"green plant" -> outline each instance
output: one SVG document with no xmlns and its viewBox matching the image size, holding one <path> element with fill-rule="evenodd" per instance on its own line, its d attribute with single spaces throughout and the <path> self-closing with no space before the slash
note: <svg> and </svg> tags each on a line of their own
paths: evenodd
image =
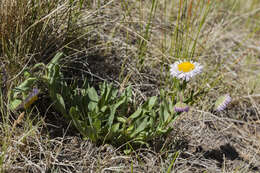
<svg viewBox="0 0 260 173">
<path fill-rule="evenodd" d="M 161 98 L 159 102 L 156 96 L 150 98 L 136 109 L 133 108 L 135 104 L 132 99 L 132 91 L 130 86 L 125 89 L 122 93 L 111 85 L 104 82 L 99 87 L 99 92 L 88 84 L 86 79 L 80 88 L 75 81 L 72 85 L 68 85 L 62 78 L 62 74 L 59 70 L 59 65 L 54 63 L 49 67 L 49 71 L 47 76 L 50 96 L 55 103 L 57 110 L 63 114 L 66 118 L 71 119 L 74 125 L 83 136 L 85 138 L 89 138 L 95 142 L 107 142 L 119 145 L 131 141 L 134 143 L 146 143 L 150 140 L 161 135 L 167 134 L 172 129 L 168 125 L 175 119 L 178 114 L 174 111 L 171 99 L 167 98 L 162 89 Z"/>
<path fill-rule="evenodd" d="M 33 70 L 38 69 L 38 72 L 30 73 L 28 69 L 24 69 L 24 80 L 21 84 L 9 91 L 8 96 L 8 100 L 10 109 L 12 110 L 16 110 L 23 107 L 28 108 L 23 106 L 27 105 L 26 101 L 31 101 L 25 98 L 31 98 L 28 96 L 37 96 L 39 92 L 39 90 L 34 90 L 34 94 L 33 92 L 31 92 L 33 88 L 40 84 L 44 84 L 48 86 L 50 93 L 51 96 L 53 96 L 53 93 L 58 92 L 55 90 L 58 90 L 58 86 L 56 86 L 52 83 L 54 83 L 54 78 L 57 79 L 56 75 L 57 76 L 61 77 L 61 74 L 55 74 L 58 70 L 59 66 L 57 66 L 59 60 L 62 56 L 63 54 L 58 52 L 48 65 L 46 65 L 42 63 L 38 63 L 33 66 L 30 70 L 31 71 L 35 71 Z M 43 87 L 45 86 L 40 86 Z"/>
<path fill-rule="evenodd" d="M 155 95 L 136 108 L 137 103 L 132 100 L 132 90 L 130 85 L 122 92 L 105 82 L 100 85 L 98 91 L 85 80 L 82 86 L 81 86 L 75 81 L 69 84 L 63 79 L 63 75 L 60 70 L 59 60 L 62 56 L 62 53 L 58 53 L 48 65 L 36 64 L 35 67 L 43 66 L 45 72 L 36 77 L 31 75 L 27 75 L 27 79 L 19 85 L 13 93 L 10 102 L 13 108 L 17 108 L 24 100 L 16 98 L 20 93 L 25 94 L 34 86 L 38 83 L 43 83 L 47 86 L 50 98 L 53 100 L 55 108 L 68 120 L 72 120 L 73 124 L 82 135 L 85 138 L 90 138 L 92 141 L 100 143 L 105 142 L 111 143 L 115 145 L 119 145 L 130 141 L 135 144 L 148 144 L 148 141 L 156 137 L 167 134 L 173 128 L 168 125 L 174 121 L 179 113 L 175 112 L 172 101 L 165 93 L 162 89 L 159 100 Z"/>
</svg>

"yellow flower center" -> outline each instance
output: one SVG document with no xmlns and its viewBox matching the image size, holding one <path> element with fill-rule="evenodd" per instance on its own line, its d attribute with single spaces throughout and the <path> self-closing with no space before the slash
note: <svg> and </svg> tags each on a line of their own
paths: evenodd
<svg viewBox="0 0 260 173">
<path fill-rule="evenodd" d="M 193 64 L 189 62 L 183 62 L 179 64 L 178 65 L 178 70 L 184 72 L 188 72 L 192 71 L 195 67 L 194 64 Z"/>
</svg>

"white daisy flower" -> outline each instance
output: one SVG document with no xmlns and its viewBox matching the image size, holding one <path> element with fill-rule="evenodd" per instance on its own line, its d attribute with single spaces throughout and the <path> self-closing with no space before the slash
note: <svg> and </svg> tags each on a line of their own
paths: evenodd
<svg viewBox="0 0 260 173">
<path fill-rule="evenodd" d="M 178 61 L 173 64 L 170 65 L 170 73 L 173 77 L 177 77 L 178 79 L 182 79 L 188 81 L 193 77 L 198 74 L 202 72 L 203 66 L 196 62 L 190 61 Z"/>
<path fill-rule="evenodd" d="M 225 95 L 224 95 L 218 98 L 216 102 L 215 103 L 215 110 L 219 112 L 224 110 L 231 101 L 232 100 L 231 97 L 227 94 Z"/>
</svg>

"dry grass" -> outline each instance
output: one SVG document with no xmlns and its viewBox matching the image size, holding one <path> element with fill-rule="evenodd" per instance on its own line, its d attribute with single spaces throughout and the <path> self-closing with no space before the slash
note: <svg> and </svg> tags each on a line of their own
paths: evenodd
<svg viewBox="0 0 260 173">
<path fill-rule="evenodd" d="M 249 2 L 241 0 L 215 0 L 212 4 L 204 25 L 199 35 L 193 59 L 202 63 L 205 67 L 204 74 L 189 86 L 189 89 L 208 91 L 195 100 L 192 110 L 188 114 L 183 114 L 173 125 L 176 129 L 165 140 L 155 139 L 150 148 L 141 148 L 128 155 L 124 154 L 121 148 L 115 148 L 107 144 L 98 146 L 88 140 L 84 141 L 76 131 L 59 115 L 52 108 L 48 98 L 42 97 L 31 112 L 26 112 L 23 120 L 12 129 L 14 121 L 19 116 L 6 109 L 6 92 L 1 101 L 0 146 L 0 164 L 1 172 L 168 172 L 260 172 L 260 59 L 259 55 L 260 51 L 260 4 L 259 0 L 253 0 Z M 87 76 L 94 85 L 103 80 L 111 81 L 120 88 L 124 88 L 129 84 L 133 85 L 135 99 L 141 102 L 149 96 L 159 94 L 159 88 L 170 89 L 169 83 L 168 64 L 184 56 L 179 56 L 175 53 L 176 43 L 173 36 L 176 25 L 179 1 L 163 0 L 157 2 L 156 10 L 153 14 L 148 36 L 145 37 L 145 28 L 150 21 L 149 16 L 152 4 L 148 1 L 113 1 L 105 2 L 101 1 L 85 2 L 81 8 L 78 1 L 74 1 L 73 5 L 66 1 L 52 1 L 52 3 L 39 3 L 33 4 L 26 1 L 12 1 L 4 0 L 0 5 L 0 17 L 1 22 L 0 31 L 1 40 L 0 59 L 7 72 L 8 79 L 7 83 L 0 82 L 2 87 L 13 86 L 21 80 L 22 70 L 37 62 L 48 62 L 55 53 L 61 50 L 67 54 L 64 60 L 64 70 L 68 78 Z M 192 27 L 190 31 L 183 30 L 184 45 L 183 49 L 189 49 L 189 39 L 194 41 L 199 23 L 199 17 L 205 7 L 206 1 L 194 1 L 192 10 L 188 11 Z M 228 92 L 233 99 L 227 110 L 218 114 L 211 109 L 217 97 Z M 144 63 L 140 66 L 140 50 L 145 50 L 143 57 Z M 142 45 L 146 45 L 145 49 L 140 49 Z"/>
</svg>

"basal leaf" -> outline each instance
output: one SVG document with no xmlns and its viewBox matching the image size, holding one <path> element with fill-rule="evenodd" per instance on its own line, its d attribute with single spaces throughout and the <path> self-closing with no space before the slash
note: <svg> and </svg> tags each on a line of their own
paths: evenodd
<svg viewBox="0 0 260 173">
<path fill-rule="evenodd" d="M 31 90 L 29 89 L 33 88 L 34 83 L 37 81 L 37 78 L 33 77 L 31 77 L 27 79 L 19 85 L 19 86 L 14 89 L 15 90 L 13 96 L 13 98 L 16 98 L 17 97 L 19 93 L 24 93 L 26 91 Z"/>
<path fill-rule="evenodd" d="M 116 123 L 115 125 L 114 123 L 111 129 L 111 132 L 114 133 L 118 133 L 119 127 L 120 127 L 120 123 Z"/>
<path fill-rule="evenodd" d="M 133 124 L 129 126 L 126 131 L 127 133 L 131 133 L 132 132 L 134 128 L 134 124 Z"/>
<path fill-rule="evenodd" d="M 22 100 L 18 99 L 16 99 L 10 102 L 10 109 L 14 110 L 18 108 L 22 103 Z"/>
<path fill-rule="evenodd" d="M 123 117 L 117 117 L 117 121 L 121 122 L 122 123 L 126 123 L 127 121 L 127 119 Z"/>
<path fill-rule="evenodd" d="M 108 106 L 104 106 L 102 107 L 101 107 L 100 111 L 103 112 L 105 112 L 107 110 Z"/>
<path fill-rule="evenodd" d="M 85 133 L 93 142 L 97 142 L 98 138 L 96 131 L 93 127 L 89 126 L 86 127 L 86 132 Z"/>
<path fill-rule="evenodd" d="M 131 120 L 138 118 L 141 114 L 142 112 L 142 108 L 139 107 L 128 119 L 132 119 Z"/>
<path fill-rule="evenodd" d="M 97 108 L 97 103 L 92 101 L 90 101 L 88 105 L 88 110 L 92 112 L 96 110 L 95 109 Z"/>
<path fill-rule="evenodd" d="M 95 119 L 93 125 L 93 126 L 96 130 L 97 133 L 100 132 L 102 127 L 101 126 L 101 121 L 99 119 Z"/>
<path fill-rule="evenodd" d="M 163 113 L 164 121 L 165 122 L 169 121 L 170 115 L 168 111 L 166 110 L 168 109 L 164 109 Z"/>
<path fill-rule="evenodd" d="M 150 98 L 148 102 L 148 109 L 150 110 L 155 106 L 157 99 L 157 98 L 158 97 L 154 96 Z"/>
<path fill-rule="evenodd" d="M 59 64 L 59 59 L 62 57 L 63 53 L 62 52 L 58 52 L 54 57 L 49 63 L 47 66 L 48 73 L 49 71 L 50 73 L 53 69 L 55 65 Z"/>
<path fill-rule="evenodd" d="M 80 121 L 79 117 L 81 116 L 79 114 L 81 113 L 76 109 L 78 108 L 72 107 L 71 107 L 69 111 L 69 114 L 73 124 L 84 137 L 85 135 L 85 127 L 87 125 L 83 123 L 85 122 Z"/>
<path fill-rule="evenodd" d="M 92 87 L 90 88 L 88 88 L 87 93 L 88 91 L 88 96 L 90 100 L 89 104 L 88 102 L 88 107 L 89 111 L 93 112 L 97 107 L 99 98 L 97 93 L 95 89 Z"/>
<path fill-rule="evenodd" d="M 111 106 L 110 107 L 110 113 L 108 121 L 109 130 L 110 130 L 113 123 L 116 111 L 119 106 L 125 102 L 125 97 L 121 97 L 121 99 L 115 104 Z"/>
<path fill-rule="evenodd" d="M 145 117 L 143 120 L 135 130 L 130 136 L 132 138 L 142 131 L 147 127 L 148 119 L 150 117 Z"/>
<path fill-rule="evenodd" d="M 173 115 L 174 111 L 174 107 L 171 99 L 169 97 L 168 102 L 168 108 L 171 115 Z"/>
<path fill-rule="evenodd" d="M 61 113 L 67 118 L 68 118 L 67 111 L 66 110 L 65 103 L 62 96 L 61 95 L 57 93 L 56 95 L 57 101 L 56 105 Z"/>
<path fill-rule="evenodd" d="M 65 103 L 62 96 L 61 95 L 57 93 L 56 95 L 58 103 L 61 105 L 63 110 L 66 110 Z"/>
<path fill-rule="evenodd" d="M 87 92 L 88 92 L 89 99 L 94 102 L 98 103 L 98 99 L 99 99 L 98 95 L 95 89 L 93 88 L 95 87 L 91 87 L 90 89 L 89 87 Z"/>
</svg>

